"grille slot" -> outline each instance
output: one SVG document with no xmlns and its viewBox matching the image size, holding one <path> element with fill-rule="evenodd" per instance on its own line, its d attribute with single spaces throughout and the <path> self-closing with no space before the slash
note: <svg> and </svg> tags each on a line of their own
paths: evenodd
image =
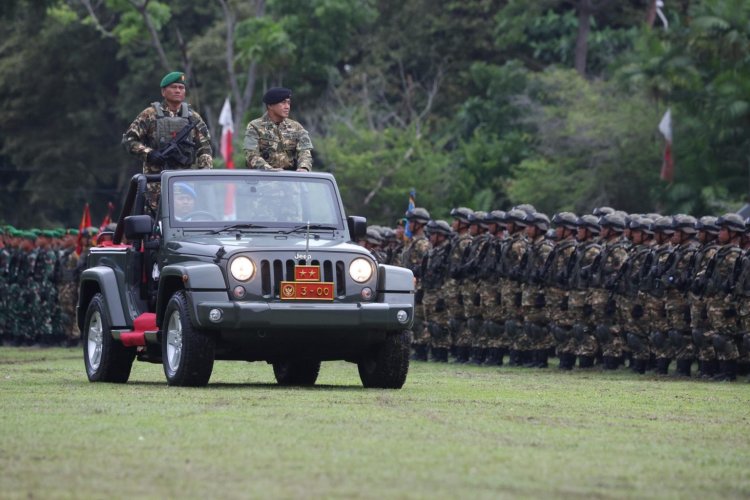
<svg viewBox="0 0 750 500">
<path fill-rule="evenodd" d="M 276 260 L 261 260 L 260 265 L 262 293 L 264 297 L 271 297 L 278 298 L 280 294 L 280 285 L 282 281 L 294 281 L 294 268 L 296 264 L 303 265 L 307 263 L 303 260 L 297 262 L 292 259 L 283 261 L 278 259 Z M 318 260 L 312 260 L 309 265 L 320 265 L 322 280 L 328 282 L 333 282 L 337 296 L 344 296 L 346 292 L 345 264 L 344 261 Z"/>
</svg>

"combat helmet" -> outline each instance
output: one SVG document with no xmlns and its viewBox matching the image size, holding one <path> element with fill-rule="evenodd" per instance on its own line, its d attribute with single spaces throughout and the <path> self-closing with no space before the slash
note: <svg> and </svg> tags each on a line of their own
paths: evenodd
<svg viewBox="0 0 750 500">
<path fill-rule="evenodd" d="M 414 220 L 425 224 L 429 222 L 431 219 L 429 212 L 425 209 L 421 207 L 417 207 L 413 209 L 406 212 L 405 217 L 408 221 Z"/>
<path fill-rule="evenodd" d="M 382 244 L 382 237 L 378 229 L 373 226 L 367 227 L 365 239 L 368 243 L 376 245 Z"/>
<path fill-rule="evenodd" d="M 697 232 L 696 226 L 697 220 L 692 216 L 684 214 L 678 214 L 673 217 L 673 228 L 677 231 L 687 234 L 696 234 Z"/>
<path fill-rule="evenodd" d="M 578 217 L 574 213 L 570 212 L 559 212 L 554 215 L 551 221 L 552 225 L 556 227 L 560 227 L 561 226 L 573 230 L 577 229 L 577 221 Z"/>
<path fill-rule="evenodd" d="M 744 232 L 746 228 L 745 222 L 743 218 L 738 214 L 734 213 L 727 213 L 717 218 L 717 225 L 722 228 L 726 228 L 732 231 L 739 232 Z"/>
<path fill-rule="evenodd" d="M 600 231 L 600 227 L 598 223 L 598 218 L 592 214 L 587 214 L 578 218 L 577 223 L 577 227 L 582 227 L 588 229 L 591 233 L 599 235 Z"/>
<path fill-rule="evenodd" d="M 514 224 L 521 227 L 525 227 L 529 224 L 525 221 L 528 214 L 523 210 L 518 208 L 514 208 L 507 212 L 505 218 L 506 222 Z"/>
<path fill-rule="evenodd" d="M 616 211 L 612 208 L 607 206 L 600 206 L 602 207 L 597 207 L 593 209 L 591 214 L 597 217 L 602 217 L 602 216 L 614 213 Z"/>
<path fill-rule="evenodd" d="M 470 224 L 481 225 L 484 223 L 484 219 L 486 215 L 486 212 L 482 211 L 475 211 L 468 215 L 468 221 Z"/>
<path fill-rule="evenodd" d="M 505 222 L 506 216 L 506 212 L 501 210 L 492 210 L 485 215 L 484 220 L 488 224 L 490 223 L 501 224 Z"/>
<path fill-rule="evenodd" d="M 654 232 L 659 232 L 665 234 L 673 234 L 674 231 L 672 227 L 672 217 L 668 216 L 662 216 L 654 220 L 650 225 L 650 230 Z"/>
<path fill-rule="evenodd" d="M 450 211 L 450 215 L 454 218 L 460 221 L 468 223 L 470 214 L 474 211 L 465 207 L 458 207 L 454 208 Z"/>
<path fill-rule="evenodd" d="M 619 214 L 615 212 L 603 215 L 599 219 L 599 225 L 603 227 L 607 227 L 617 232 L 622 232 L 627 226 L 625 218 Z"/>
<path fill-rule="evenodd" d="M 535 212 L 527 215 L 525 221 L 530 225 L 532 225 L 545 232 L 549 229 L 550 225 L 550 221 L 547 215 L 543 213 L 539 212 Z"/>
<path fill-rule="evenodd" d="M 537 212 L 537 211 L 533 205 L 529 204 L 519 204 L 521 205 L 517 205 L 512 208 L 513 209 L 521 210 L 529 214 Z"/>
<path fill-rule="evenodd" d="M 434 233 L 443 234 L 449 236 L 452 232 L 450 225 L 444 220 L 431 220 L 427 225 L 427 231 L 430 233 Z"/>
<path fill-rule="evenodd" d="M 697 220 L 695 227 L 699 231 L 703 231 L 712 234 L 718 234 L 720 228 L 717 223 L 717 217 L 713 216 L 704 216 Z"/>
</svg>

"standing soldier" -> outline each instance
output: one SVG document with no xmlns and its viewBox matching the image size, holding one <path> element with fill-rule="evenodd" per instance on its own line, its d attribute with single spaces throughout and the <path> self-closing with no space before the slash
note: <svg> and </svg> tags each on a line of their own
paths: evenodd
<svg viewBox="0 0 750 500">
<path fill-rule="evenodd" d="M 575 364 L 576 354 L 576 343 L 572 333 L 572 328 L 576 318 L 568 303 L 567 281 L 568 264 L 573 261 L 572 256 L 576 249 L 577 216 L 570 212 L 561 212 L 553 216 L 551 223 L 555 229 L 556 243 L 546 262 L 540 274 L 541 280 L 544 286 L 545 294 L 546 309 L 550 323 L 549 327 L 557 346 L 556 350 L 559 361 L 559 368 L 563 370 L 571 370 Z"/>
<path fill-rule="evenodd" d="M 246 129 L 244 144 L 246 162 L 247 168 L 277 171 L 285 170 L 312 171 L 312 152 L 313 146 L 308 133 L 301 124 L 289 118 L 291 103 L 292 91 L 286 88 L 276 87 L 268 90 L 263 97 L 263 101 L 266 106 L 266 111 L 263 116 L 250 122 Z"/>
<path fill-rule="evenodd" d="M 689 295 L 690 311 L 690 324 L 693 343 L 696 349 L 696 355 L 699 365 L 699 373 L 702 378 L 712 378 L 718 371 L 719 367 L 712 341 L 706 334 L 710 329 L 706 306 L 705 291 L 707 267 L 721 247 L 717 241 L 719 230 L 716 217 L 710 216 L 703 216 L 696 222 L 697 239 L 702 246 L 697 254 L 693 268 L 693 278 Z"/>
<path fill-rule="evenodd" d="M 651 330 L 650 336 L 651 348 L 656 360 L 656 374 L 667 375 L 673 352 L 672 345 L 668 341 L 668 324 L 665 295 L 665 290 L 661 278 L 670 265 L 670 259 L 674 259 L 671 239 L 673 232 L 671 217 L 660 217 L 653 222 L 650 227 L 654 234 L 654 246 L 648 271 L 644 275 L 641 281 L 641 290 L 648 293 L 645 303 L 645 316 Z"/>
<path fill-rule="evenodd" d="M 422 284 L 424 292 L 423 302 L 428 330 L 430 334 L 432 355 L 433 361 L 447 362 L 451 341 L 449 325 L 450 320 L 445 283 L 448 277 L 452 238 L 452 231 L 450 226 L 445 220 L 429 221 L 426 229 L 429 236 L 430 248 L 428 254 L 424 257 L 422 269 Z"/>
<path fill-rule="evenodd" d="M 737 310 L 734 303 L 732 292 L 738 276 L 737 272 L 740 268 L 742 250 L 739 245 L 741 241 L 741 237 L 745 230 L 745 223 L 741 216 L 732 212 L 719 217 L 717 224 L 720 228 L 718 239 L 722 247 L 707 266 L 705 291 L 708 320 L 711 328 L 708 335 L 712 340 L 721 369 L 714 379 L 731 381 L 736 379 L 737 369 L 737 361 L 739 357 L 738 345 L 735 336 L 737 332 Z"/>
<path fill-rule="evenodd" d="M 675 247 L 670 267 L 666 270 L 662 279 L 666 291 L 666 309 L 668 325 L 668 337 L 673 349 L 676 363 L 676 374 L 687 377 L 691 376 L 691 368 L 695 355 L 690 326 L 690 306 L 688 298 L 688 293 L 693 279 L 695 262 L 701 246 L 696 237 L 696 219 L 688 215 L 679 214 L 674 216 L 672 243 Z"/>
<path fill-rule="evenodd" d="M 617 316 L 617 311 L 614 291 L 622 276 L 621 271 L 627 270 L 623 266 L 628 257 L 630 243 L 622 234 L 626 227 L 626 221 L 618 214 L 614 212 L 603 216 L 599 219 L 601 244 L 602 248 L 599 260 L 598 268 L 594 271 L 590 284 L 589 302 L 592 309 L 592 321 L 594 325 L 594 332 L 602 351 L 603 368 L 607 370 L 617 369 L 622 358 L 623 354 L 624 341 L 621 335 L 621 320 Z"/>
<path fill-rule="evenodd" d="M 469 217 L 474 213 L 471 209 L 464 207 L 459 207 L 451 210 L 451 215 L 453 219 L 451 226 L 456 235 L 455 240 L 451 247 L 449 270 L 449 277 L 444 286 L 450 318 L 450 326 L 453 344 L 455 348 L 455 362 L 460 363 L 468 363 L 471 344 L 471 338 L 467 326 L 467 318 L 465 304 L 466 299 L 463 294 L 463 283 L 464 279 L 461 265 L 463 256 L 471 244 L 472 237 L 469 231 Z"/>
<path fill-rule="evenodd" d="M 485 353 L 481 336 L 483 323 L 478 277 L 480 272 L 480 267 L 485 261 L 486 254 L 489 249 L 487 245 L 490 237 L 487 233 L 487 228 L 484 224 L 485 211 L 476 211 L 469 215 L 469 231 L 473 238 L 464 255 L 462 267 L 463 284 L 462 291 L 467 320 L 467 325 L 471 341 L 470 361 L 475 364 L 483 364 Z"/>
<path fill-rule="evenodd" d="M 525 263 L 521 285 L 522 294 L 521 301 L 521 308 L 524 320 L 524 326 L 522 335 L 523 341 L 517 344 L 525 346 L 517 348 L 522 351 L 531 351 L 531 359 L 527 366 L 531 367 L 546 368 L 548 364 L 548 353 L 550 348 L 554 346 L 554 340 L 548 329 L 549 323 L 543 279 L 544 270 L 553 250 L 554 241 L 546 237 L 550 222 L 546 214 L 535 212 L 526 216 L 527 225 L 525 233 L 529 243 L 527 253 L 524 257 Z"/>
<path fill-rule="evenodd" d="M 579 359 L 579 368 L 589 368 L 593 366 L 595 356 L 598 349 L 598 345 L 593 334 L 593 326 L 591 318 L 592 307 L 589 301 L 589 283 L 599 264 L 600 260 L 601 246 L 593 239 L 600 234 L 600 227 L 596 216 L 588 214 L 578 218 L 576 239 L 578 243 L 576 250 L 571 256 L 572 261 L 568 265 L 569 272 L 568 277 L 568 306 L 575 317 L 575 322 L 573 328 L 573 334 L 576 341 L 576 354 Z"/>
<path fill-rule="evenodd" d="M 8 315 L 9 276 L 11 255 L 9 245 L 11 226 L 3 226 L 0 232 L 0 346 L 7 340 L 10 340 L 8 333 L 8 324 L 9 320 Z"/>
<path fill-rule="evenodd" d="M 382 249 L 383 240 L 381 234 L 375 226 L 369 226 L 366 231 L 366 234 L 363 243 L 364 248 L 368 249 L 373 255 L 378 263 L 385 264 L 387 257 L 386 253 Z"/>
<path fill-rule="evenodd" d="M 416 278 L 415 307 L 413 330 L 413 342 L 414 354 L 413 359 L 421 361 L 427 361 L 429 345 L 429 335 L 425 323 L 425 313 L 422 298 L 424 293 L 421 280 L 422 261 L 429 251 L 430 245 L 424 233 L 424 228 L 430 220 L 430 214 L 426 209 L 418 207 L 406 213 L 406 218 L 413 238 L 405 245 L 402 255 L 401 266 L 411 270 Z"/>
<path fill-rule="evenodd" d="M 484 219 L 488 228 L 488 234 L 492 236 L 480 275 L 481 283 L 479 290 L 483 321 L 482 329 L 487 349 L 485 364 L 492 366 L 502 366 L 505 353 L 511 348 L 511 341 L 505 332 L 500 290 L 502 255 L 506 240 L 504 236 L 506 213 L 500 210 L 494 210 L 486 215 Z"/>
<path fill-rule="evenodd" d="M 628 258 L 621 273 L 621 277 L 615 285 L 616 299 L 618 314 L 623 330 L 623 337 L 631 353 L 630 368 L 635 372 L 641 374 L 645 373 L 651 353 L 648 326 L 644 320 L 645 303 L 644 294 L 639 288 L 641 276 L 649 269 L 652 248 L 649 242 L 649 219 L 633 216 L 629 222 L 629 238 L 632 244 Z"/>
<path fill-rule="evenodd" d="M 75 308 L 76 308 L 78 296 L 78 282 L 75 275 L 75 271 L 78 265 L 78 256 L 75 251 L 78 230 L 74 229 L 68 229 L 63 239 L 63 246 L 59 263 L 58 292 L 61 307 L 62 325 L 63 330 L 66 340 L 66 345 L 70 347 L 77 346 L 80 340 L 80 332 L 76 320 Z"/>
<path fill-rule="evenodd" d="M 164 76 L 160 84 L 163 101 L 153 103 L 136 117 L 123 136 L 122 143 L 127 151 L 143 161 L 143 174 L 156 174 L 169 169 L 192 169 L 212 168 L 213 164 L 209 130 L 201 117 L 185 101 L 187 89 L 187 82 L 184 72 L 171 72 Z M 158 183 L 149 183 L 148 205 L 155 211 L 160 191 Z M 185 131 L 187 134 L 182 141 L 176 141 Z"/>
<path fill-rule="evenodd" d="M 523 311 L 521 307 L 522 292 L 521 285 L 523 278 L 524 260 L 528 247 L 528 242 L 524 233 L 527 224 L 526 219 L 528 212 L 515 208 L 506 213 L 505 221 L 507 234 L 507 240 L 503 246 L 500 266 L 502 270 L 499 284 L 500 292 L 502 313 L 504 318 L 505 332 L 510 341 L 509 366 L 521 366 L 525 363 L 530 361 L 530 347 L 526 345 L 523 335 Z"/>
</svg>

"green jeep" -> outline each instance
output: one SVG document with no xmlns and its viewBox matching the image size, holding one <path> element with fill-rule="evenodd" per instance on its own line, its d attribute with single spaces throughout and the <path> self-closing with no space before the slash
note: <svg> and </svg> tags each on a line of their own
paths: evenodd
<svg viewBox="0 0 750 500">
<path fill-rule="evenodd" d="M 82 335 L 86 371 L 90 382 L 127 382 L 134 359 L 162 364 L 168 385 L 201 386 L 208 384 L 215 360 L 265 361 L 271 364 L 279 385 L 313 385 L 323 360 L 346 360 L 357 364 L 364 387 L 401 388 L 408 372 L 409 334 L 414 312 L 414 279 L 410 270 L 378 264 L 367 250 L 352 243 L 366 234 L 366 219 L 354 216 L 346 217 L 336 182 L 331 174 L 242 170 L 186 170 L 133 176 L 117 227 L 110 240 L 91 249 L 80 283 L 77 319 Z M 160 201 L 155 216 L 146 201 L 148 192 L 160 189 Z"/>
</svg>

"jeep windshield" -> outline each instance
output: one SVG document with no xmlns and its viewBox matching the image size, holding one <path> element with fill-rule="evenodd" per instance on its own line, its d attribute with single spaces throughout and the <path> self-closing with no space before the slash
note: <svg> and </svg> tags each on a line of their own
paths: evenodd
<svg viewBox="0 0 750 500">
<path fill-rule="evenodd" d="M 342 216 L 333 184 L 328 179 L 291 177 L 274 174 L 266 176 L 237 174 L 224 176 L 213 175 L 204 177 L 196 176 L 170 178 L 169 201 L 170 225 L 174 227 L 209 229 L 214 232 L 229 231 L 263 231 L 276 230 L 293 231 L 302 226 L 340 230 L 344 229 Z"/>
</svg>

